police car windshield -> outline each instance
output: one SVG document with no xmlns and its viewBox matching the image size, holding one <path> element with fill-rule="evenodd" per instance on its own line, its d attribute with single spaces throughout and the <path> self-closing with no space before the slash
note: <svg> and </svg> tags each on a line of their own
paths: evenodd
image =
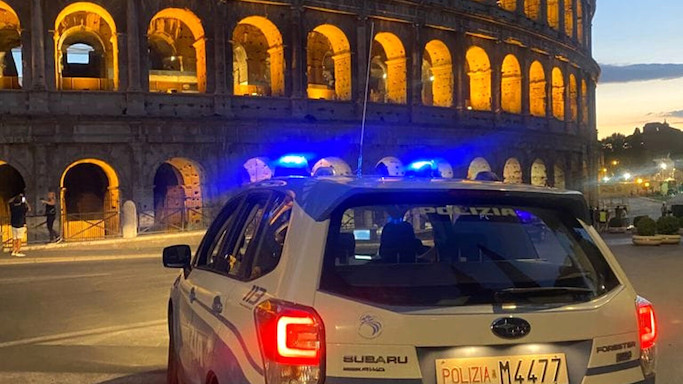
<svg viewBox="0 0 683 384">
<path fill-rule="evenodd" d="M 516 205 L 514 199 L 507 198 L 499 204 L 469 200 L 465 203 L 443 198 L 425 202 L 413 197 L 405 202 L 371 195 L 339 208 L 332 216 L 320 289 L 371 303 L 394 306 L 454 306 L 508 303 L 538 305 L 556 305 L 589 301 L 609 291 L 618 285 L 616 277 L 578 220 L 566 210 L 543 207 Z"/>
</svg>

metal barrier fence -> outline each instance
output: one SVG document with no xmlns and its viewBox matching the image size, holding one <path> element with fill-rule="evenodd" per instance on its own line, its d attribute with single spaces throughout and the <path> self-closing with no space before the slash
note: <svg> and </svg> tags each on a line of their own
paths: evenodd
<svg viewBox="0 0 683 384">
<path fill-rule="evenodd" d="M 65 241 L 78 241 L 102 239 L 120 236 L 119 219 L 120 215 L 118 211 L 108 211 L 106 212 L 76 213 L 63 216 L 65 220 L 62 225 L 63 237 Z"/>
<path fill-rule="evenodd" d="M 142 211 L 138 212 L 138 234 L 142 235 L 145 234 L 175 232 L 179 232 L 206 229 L 211 223 L 218 208 L 217 206 L 210 205 L 199 207 L 192 207 L 170 208 L 160 209 L 156 211 Z"/>
<path fill-rule="evenodd" d="M 13 244 L 13 240 L 12 231 L 10 223 L 10 217 L 0 217 L 0 234 L 1 244 L 0 249 L 11 249 Z M 25 233 L 23 240 L 23 244 L 27 244 L 27 233 Z"/>
</svg>

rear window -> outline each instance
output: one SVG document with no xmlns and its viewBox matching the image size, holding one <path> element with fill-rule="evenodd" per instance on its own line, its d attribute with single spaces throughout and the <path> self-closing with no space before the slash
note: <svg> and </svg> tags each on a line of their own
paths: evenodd
<svg viewBox="0 0 683 384">
<path fill-rule="evenodd" d="M 320 286 L 322 290 L 367 302 L 389 306 L 436 307 L 496 304 L 558 305 L 589 301 L 611 290 L 620 283 L 578 219 L 567 211 L 545 207 L 518 205 L 510 197 L 498 204 L 451 200 L 447 197 L 423 201 L 410 197 L 401 200 L 371 195 L 353 201 L 337 209 L 332 215 Z"/>
</svg>

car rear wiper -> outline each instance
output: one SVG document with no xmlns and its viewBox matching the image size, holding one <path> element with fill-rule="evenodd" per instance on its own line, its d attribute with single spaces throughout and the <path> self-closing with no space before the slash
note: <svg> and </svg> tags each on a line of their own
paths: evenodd
<svg viewBox="0 0 683 384">
<path fill-rule="evenodd" d="M 570 295 L 574 297 L 579 296 L 590 296 L 594 294 L 593 290 L 589 288 L 573 287 L 531 287 L 529 288 L 508 288 L 500 290 L 494 293 L 494 297 L 497 302 L 502 303 L 513 301 L 517 299 L 537 299 L 558 297 Z"/>
</svg>

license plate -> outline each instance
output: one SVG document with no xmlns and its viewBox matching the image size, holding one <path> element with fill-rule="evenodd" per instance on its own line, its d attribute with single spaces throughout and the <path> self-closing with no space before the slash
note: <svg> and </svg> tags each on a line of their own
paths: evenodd
<svg viewBox="0 0 683 384">
<path fill-rule="evenodd" d="M 436 360 L 436 366 L 437 384 L 472 384 L 476 383 L 495 384 L 569 384 L 565 354 L 548 354 L 542 355 L 505 356 L 489 357 L 441 359 Z"/>
</svg>

